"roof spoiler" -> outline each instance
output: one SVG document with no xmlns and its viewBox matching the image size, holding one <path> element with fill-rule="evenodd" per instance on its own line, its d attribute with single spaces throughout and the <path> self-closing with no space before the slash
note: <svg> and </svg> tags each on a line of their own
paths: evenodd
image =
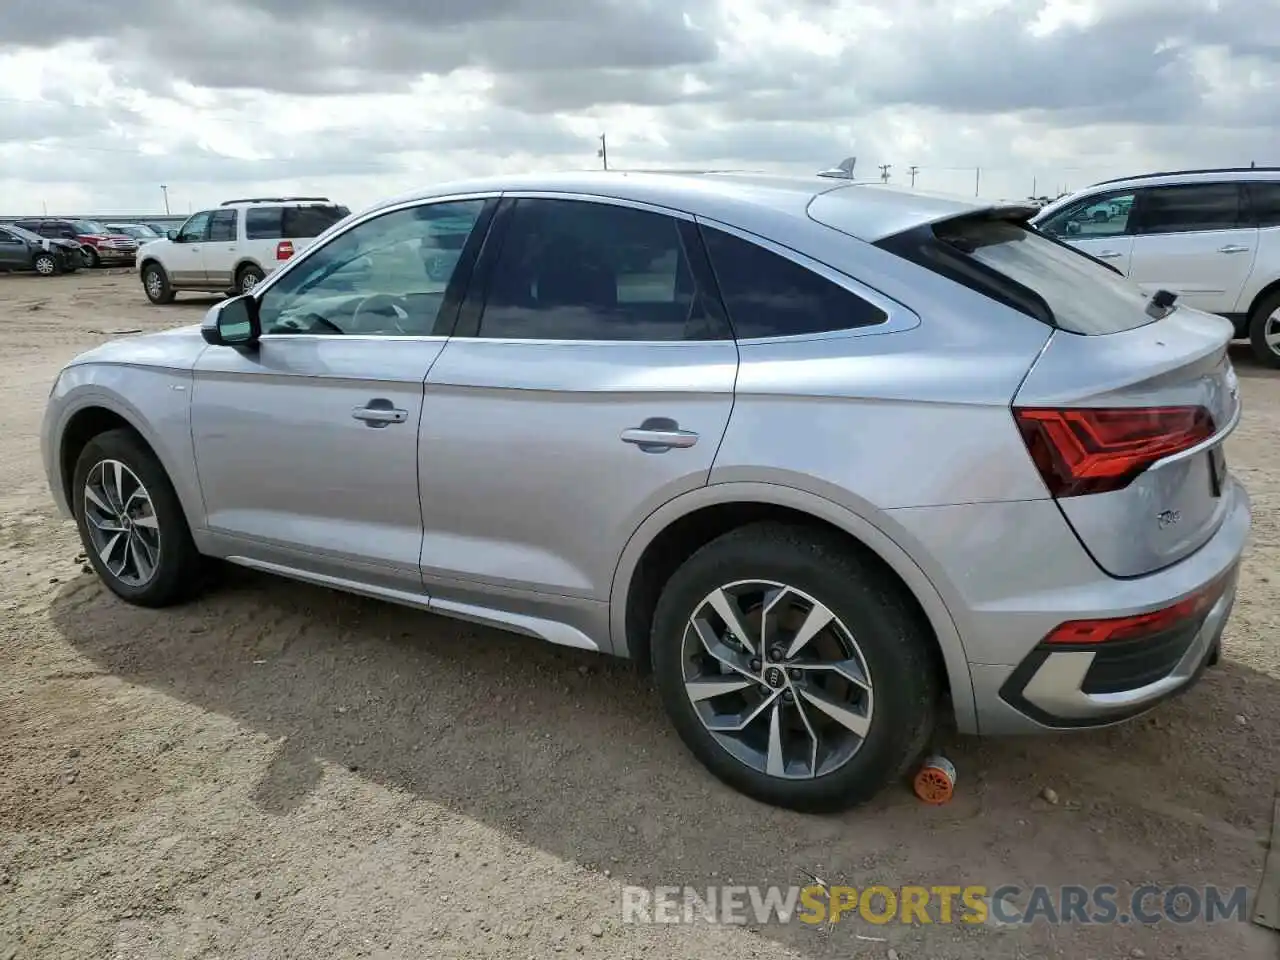
<svg viewBox="0 0 1280 960">
<path fill-rule="evenodd" d="M 832 168 L 818 172 L 817 176 L 829 178 L 853 180 L 854 175 L 854 171 L 856 164 L 856 157 L 848 157 Z"/>
</svg>

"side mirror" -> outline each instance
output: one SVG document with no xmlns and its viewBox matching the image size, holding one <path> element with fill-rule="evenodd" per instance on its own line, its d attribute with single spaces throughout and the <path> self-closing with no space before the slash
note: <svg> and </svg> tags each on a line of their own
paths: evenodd
<svg viewBox="0 0 1280 960">
<path fill-rule="evenodd" d="M 203 339 L 209 344 L 251 348 L 256 346 L 261 332 L 257 301 L 249 294 L 229 299 L 211 308 L 205 318 L 202 328 Z"/>
<path fill-rule="evenodd" d="M 171 229 L 166 232 L 166 236 L 168 240 L 176 242 L 179 238 L 179 233 L 176 229 Z"/>
</svg>

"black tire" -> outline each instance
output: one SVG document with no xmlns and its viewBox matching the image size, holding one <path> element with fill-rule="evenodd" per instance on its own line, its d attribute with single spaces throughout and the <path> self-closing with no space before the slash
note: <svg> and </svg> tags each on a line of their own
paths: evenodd
<svg viewBox="0 0 1280 960">
<path fill-rule="evenodd" d="M 175 294 L 165 270 L 158 263 L 149 262 L 144 267 L 141 273 L 141 279 L 144 291 L 151 302 L 158 305 L 165 305 L 173 302 Z"/>
<path fill-rule="evenodd" d="M 91 269 L 99 267 L 101 262 L 96 250 L 89 246 L 83 246 L 81 249 L 82 258 L 85 266 Z"/>
<path fill-rule="evenodd" d="M 938 712 L 939 684 L 927 628 L 898 583 L 834 534 L 771 522 L 751 524 L 721 536 L 696 552 L 673 575 L 663 589 L 655 611 L 651 643 L 655 682 L 668 715 L 686 746 L 719 779 L 748 796 L 775 806 L 813 813 L 841 811 L 869 800 L 886 785 L 900 779 L 921 756 L 933 732 Z M 761 773 L 731 755 L 704 726 L 685 691 L 682 646 L 686 624 L 703 599 L 718 587 L 743 580 L 771 580 L 795 587 L 821 602 L 844 623 L 855 638 L 870 675 L 874 693 L 874 707 L 867 733 L 857 752 L 836 770 L 812 779 L 786 779 Z"/>
<path fill-rule="evenodd" d="M 1264 298 L 1255 308 L 1250 317 L 1249 330 L 1249 337 L 1252 350 L 1258 361 L 1264 365 L 1273 368 L 1280 368 L 1280 346 L 1272 347 L 1266 343 L 1266 338 L 1269 319 L 1280 310 L 1280 290 Z M 1280 322 L 1276 322 L 1274 333 L 1280 333 Z"/>
<path fill-rule="evenodd" d="M 107 588 L 128 603 L 146 607 L 162 607 L 182 601 L 193 595 L 203 582 L 201 558 L 193 542 L 184 512 L 168 476 L 154 455 L 134 432 L 127 429 L 115 429 L 100 434 L 87 443 L 76 460 L 72 486 L 72 507 L 86 556 Z M 142 482 L 150 498 L 159 531 L 159 549 L 153 573 L 147 581 L 136 585 L 125 582 L 106 566 L 89 532 L 85 508 L 85 486 L 93 469 L 104 460 L 120 461 Z"/>
<path fill-rule="evenodd" d="M 40 253 L 33 259 L 32 266 L 37 274 L 43 276 L 52 276 L 60 273 L 60 267 L 56 257 L 49 253 Z"/>
<path fill-rule="evenodd" d="M 260 283 L 265 279 L 265 274 L 262 269 L 252 264 L 245 264 L 238 271 L 236 277 L 236 294 L 242 294 L 249 293 Z"/>
</svg>

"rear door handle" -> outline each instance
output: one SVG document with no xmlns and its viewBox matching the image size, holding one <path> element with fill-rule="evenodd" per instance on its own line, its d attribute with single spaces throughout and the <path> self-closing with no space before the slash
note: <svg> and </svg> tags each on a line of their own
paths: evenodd
<svg viewBox="0 0 1280 960">
<path fill-rule="evenodd" d="M 351 414 L 353 418 L 363 421 L 371 427 L 383 427 L 387 425 L 406 422 L 408 418 L 408 411 L 391 406 L 390 402 L 385 400 L 372 400 L 367 406 L 354 408 Z"/>
<path fill-rule="evenodd" d="M 1228 244 L 1219 248 L 1218 252 L 1225 254 L 1230 254 L 1247 252 L 1252 248 L 1242 245 Z"/>
<path fill-rule="evenodd" d="M 648 418 L 638 427 L 634 427 L 623 431 L 619 438 L 624 442 L 636 445 L 644 452 L 664 452 L 672 448 L 688 448 L 694 446 L 700 437 L 696 432 L 679 429 L 678 423 L 670 418 L 655 417 Z"/>
</svg>

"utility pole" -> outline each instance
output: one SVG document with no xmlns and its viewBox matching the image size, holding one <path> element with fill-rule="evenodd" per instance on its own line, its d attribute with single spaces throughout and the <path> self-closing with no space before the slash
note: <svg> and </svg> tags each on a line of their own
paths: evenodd
<svg viewBox="0 0 1280 960">
<path fill-rule="evenodd" d="M 1037 177 L 1033 175 L 1033 188 L 1031 194 L 1032 198 L 1034 198 L 1038 195 L 1036 194 L 1037 182 Z"/>
<path fill-rule="evenodd" d="M 882 182 L 887 183 L 890 178 L 889 172 L 891 168 L 891 164 L 883 164 L 879 166 L 881 173 L 881 178 Z"/>
<path fill-rule="evenodd" d="M 599 157 L 602 159 L 602 166 L 604 170 L 608 170 L 607 143 L 606 136 L 603 132 L 599 138 L 601 146 L 597 152 Z"/>
<path fill-rule="evenodd" d="M 167 185 L 162 184 L 160 188 L 161 188 L 164 199 L 165 211 L 166 215 L 170 214 L 169 202 L 167 190 Z"/>
<path fill-rule="evenodd" d="M 908 168 L 908 172 L 911 179 L 911 187 L 914 188 L 919 168 L 917 165 L 913 165 Z"/>
<path fill-rule="evenodd" d="M 975 197 L 979 196 L 980 186 L 980 175 L 981 171 L 979 166 L 975 170 Z"/>
</svg>

